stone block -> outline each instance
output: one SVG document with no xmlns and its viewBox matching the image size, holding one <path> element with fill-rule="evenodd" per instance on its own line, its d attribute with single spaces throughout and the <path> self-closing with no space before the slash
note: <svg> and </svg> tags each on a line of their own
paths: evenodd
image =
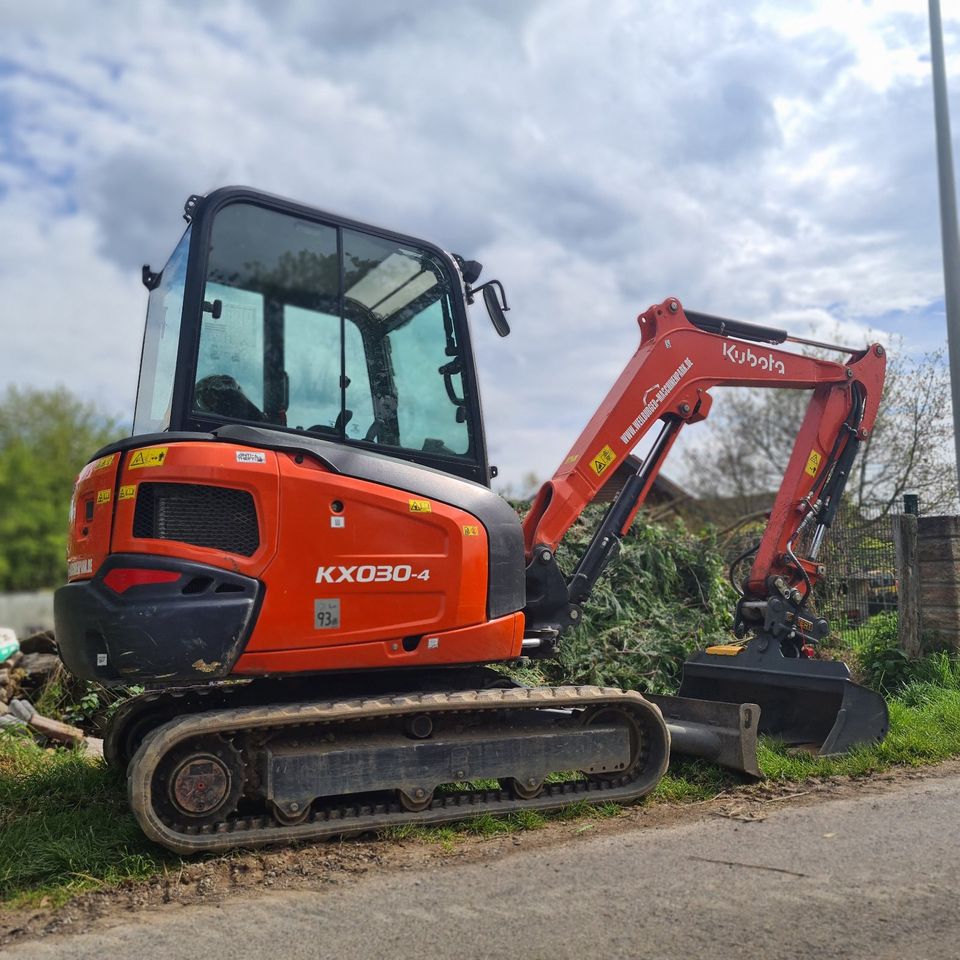
<svg viewBox="0 0 960 960">
<path fill-rule="evenodd" d="M 919 563 L 951 561 L 960 562 L 960 538 L 936 536 L 922 538 L 918 537 L 917 552 Z"/>
</svg>

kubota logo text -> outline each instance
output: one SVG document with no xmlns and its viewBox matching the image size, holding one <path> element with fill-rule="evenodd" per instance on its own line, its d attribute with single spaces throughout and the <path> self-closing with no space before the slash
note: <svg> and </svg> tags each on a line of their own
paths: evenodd
<svg viewBox="0 0 960 960">
<path fill-rule="evenodd" d="M 733 363 L 777 372 L 784 376 L 786 370 L 783 362 L 775 358 L 773 354 L 769 352 L 766 356 L 755 354 L 751 348 L 725 341 L 723 345 L 723 356 Z"/>
</svg>

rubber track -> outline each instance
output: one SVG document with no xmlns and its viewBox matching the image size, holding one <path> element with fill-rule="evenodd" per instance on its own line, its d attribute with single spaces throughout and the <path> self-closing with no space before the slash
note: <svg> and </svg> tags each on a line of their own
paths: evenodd
<svg viewBox="0 0 960 960">
<path fill-rule="evenodd" d="M 121 744 L 128 725 L 137 722 L 155 708 L 162 714 L 169 713 L 166 718 L 157 722 L 156 727 L 180 715 L 198 713 L 228 707 L 231 699 L 239 706 L 251 705 L 244 695 L 253 687 L 249 684 L 178 687 L 143 692 L 122 702 L 111 718 L 104 734 L 104 757 L 109 765 L 127 767 L 131 757 L 123 757 Z"/>
<path fill-rule="evenodd" d="M 634 691 L 585 686 L 471 690 L 311 703 L 243 707 L 178 717 L 149 732 L 131 762 L 128 773 L 128 797 L 135 816 L 147 837 L 178 853 L 219 852 L 241 847 L 319 839 L 407 824 L 435 824 L 456 821 L 482 814 L 504 814 L 519 810 L 552 811 L 581 800 L 629 802 L 649 793 L 665 773 L 669 757 L 669 733 L 658 708 Z M 602 705 L 632 711 L 642 723 L 646 756 L 634 774 L 602 782 L 582 781 L 547 784 L 540 796 L 531 800 L 516 799 L 507 790 L 471 790 L 436 795 L 431 806 L 422 811 L 408 812 L 397 802 L 349 804 L 313 812 L 307 822 L 283 827 L 266 814 L 249 817 L 236 816 L 201 829 L 164 822 L 151 805 L 151 781 L 161 759 L 182 740 L 208 734 L 232 735 L 276 729 L 374 719 L 401 718 L 407 715 L 508 710 L 580 709 Z"/>
<path fill-rule="evenodd" d="M 126 769 L 132 756 L 122 756 L 122 745 L 128 726 L 155 712 L 158 716 L 152 728 L 180 716 L 220 709 L 327 701 L 337 699 L 369 698 L 428 692 L 447 692 L 458 690 L 503 688 L 522 685 L 505 683 L 506 677 L 486 668 L 476 667 L 450 671 L 418 673 L 419 681 L 416 688 L 405 689 L 397 684 L 396 674 L 391 675 L 391 683 L 380 689 L 371 686 L 372 677 L 353 675 L 352 686 L 344 690 L 344 676 L 338 675 L 327 691 L 319 687 L 317 676 L 291 676 L 249 679 L 239 683 L 232 682 L 166 687 L 148 690 L 122 702 L 111 718 L 104 735 L 104 756 L 109 764 Z M 385 679 L 378 676 L 378 680 L 382 685 Z"/>
</svg>

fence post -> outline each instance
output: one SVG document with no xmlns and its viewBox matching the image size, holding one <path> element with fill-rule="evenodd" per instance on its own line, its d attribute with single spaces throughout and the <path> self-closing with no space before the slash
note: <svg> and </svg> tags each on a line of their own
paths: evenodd
<svg viewBox="0 0 960 960">
<path fill-rule="evenodd" d="M 892 517 L 898 584 L 897 590 L 898 604 L 898 630 L 900 646 L 909 657 L 915 658 L 921 655 L 920 583 L 917 553 L 917 517 L 911 513 Z"/>
</svg>

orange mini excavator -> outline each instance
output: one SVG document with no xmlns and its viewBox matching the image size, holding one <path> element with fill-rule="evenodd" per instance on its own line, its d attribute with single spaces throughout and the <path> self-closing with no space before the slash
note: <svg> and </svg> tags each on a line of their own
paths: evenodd
<svg viewBox="0 0 960 960">
<path fill-rule="evenodd" d="M 688 312 L 670 298 L 639 316 L 640 346 L 522 523 L 509 505 L 492 491 L 466 307 L 481 292 L 498 334 L 507 335 L 504 288 L 494 279 L 478 286 L 481 266 L 425 242 L 240 187 L 187 200 L 187 229 L 162 272 L 142 271 L 149 299 L 132 436 L 97 452 L 77 479 L 70 520 L 67 583 L 56 594 L 56 628 L 63 661 L 79 677 L 147 688 L 117 710 L 105 739 L 107 758 L 127 769 L 131 807 L 148 837 L 183 853 L 341 834 L 405 822 L 436 823 L 488 812 L 556 808 L 579 799 L 628 801 L 653 789 L 674 747 L 756 774 L 756 730 L 833 753 L 883 737 L 888 722 L 883 699 L 851 682 L 845 665 L 814 656 L 829 627 L 811 608 L 811 589 L 825 571 L 817 558 L 859 445 L 871 435 L 884 376 L 884 349 L 875 343 L 836 363 L 784 351 L 785 331 Z M 807 389 L 810 403 L 734 617 L 739 642 L 706 651 L 686 664 L 679 697 L 659 698 L 598 687 L 524 687 L 484 665 L 553 655 L 621 541 L 683 426 L 705 418 L 718 385 Z M 572 574 L 560 570 L 555 550 L 571 524 L 600 495 L 612 503 Z M 656 437 L 642 461 L 630 452 L 656 426 Z"/>
</svg>

